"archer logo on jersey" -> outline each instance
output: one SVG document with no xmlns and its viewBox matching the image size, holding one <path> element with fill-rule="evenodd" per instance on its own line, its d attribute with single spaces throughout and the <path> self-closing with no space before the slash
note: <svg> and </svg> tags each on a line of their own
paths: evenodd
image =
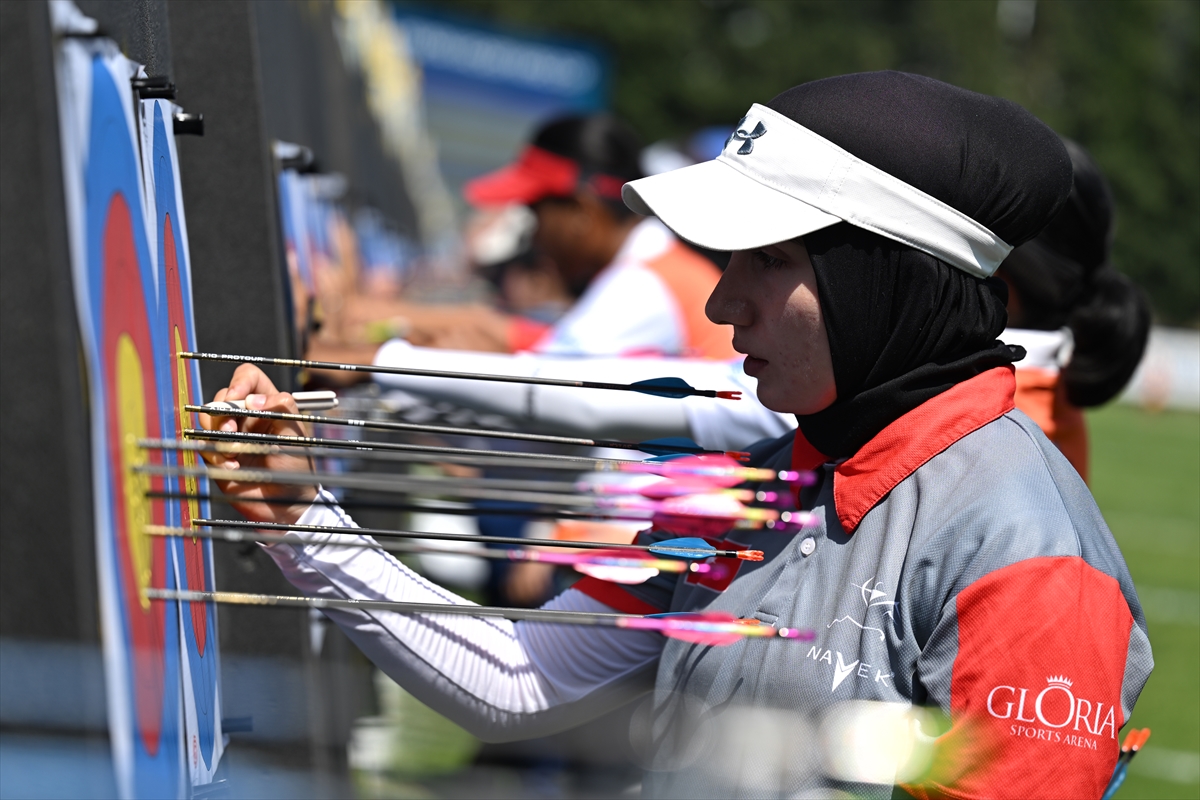
<svg viewBox="0 0 1200 800">
<path fill-rule="evenodd" d="M 892 672 L 885 674 L 881 670 L 859 659 L 846 663 L 841 651 L 835 651 L 812 646 L 805 657 L 817 662 L 828 664 L 832 669 L 833 673 L 832 678 L 831 693 L 835 692 L 842 683 L 852 675 L 861 678 L 871 678 L 874 670 L 873 682 L 889 684 L 894 676 Z M 833 661 L 836 655 L 836 663 Z"/>
<path fill-rule="evenodd" d="M 989 715 L 997 719 L 1012 720 L 1009 733 L 1013 736 L 1066 744 L 1094 750 L 1098 748 L 1097 741 L 1081 734 L 1085 733 L 1116 740 L 1117 721 L 1114 704 L 1107 704 L 1075 696 L 1072 681 L 1063 674 L 1046 677 L 1046 686 L 1032 688 L 1004 685 L 994 686 L 987 695 L 986 706 Z"/>
<path fill-rule="evenodd" d="M 827 625 L 827 630 L 837 624 L 847 622 L 852 624 L 865 632 L 870 631 L 877 633 L 881 642 L 885 640 L 883 628 L 871 626 L 867 624 L 872 609 L 879 609 L 890 619 L 894 618 L 894 608 L 896 601 L 879 599 L 887 597 L 887 592 L 881 590 L 882 582 L 875 581 L 874 575 L 861 584 L 852 584 L 859 592 L 864 607 L 862 611 L 863 621 L 859 622 L 852 613 L 836 618 Z"/>
</svg>

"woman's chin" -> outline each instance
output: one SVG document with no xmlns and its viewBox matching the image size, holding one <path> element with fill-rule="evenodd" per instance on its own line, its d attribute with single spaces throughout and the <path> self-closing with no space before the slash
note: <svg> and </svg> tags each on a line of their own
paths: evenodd
<svg viewBox="0 0 1200 800">
<path fill-rule="evenodd" d="M 756 393 L 760 403 L 766 408 L 775 412 L 805 416 L 817 413 L 829 407 L 836 400 L 836 392 L 827 392 L 819 397 L 807 396 L 807 393 L 791 388 L 773 386 L 770 381 L 759 380 Z"/>
<path fill-rule="evenodd" d="M 760 380 L 758 384 L 756 393 L 760 403 L 767 409 L 780 413 L 796 413 L 795 408 L 796 404 L 794 397 L 789 398 L 786 392 L 773 391 L 771 385 L 764 386 L 764 382 Z"/>
</svg>

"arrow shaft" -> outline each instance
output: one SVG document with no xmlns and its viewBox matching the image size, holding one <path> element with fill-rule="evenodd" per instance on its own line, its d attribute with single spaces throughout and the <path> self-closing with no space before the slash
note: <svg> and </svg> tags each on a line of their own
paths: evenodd
<svg viewBox="0 0 1200 800">
<path fill-rule="evenodd" d="M 773 626 L 753 620 L 735 620 L 727 622 L 651 617 L 626 614 L 507 608 L 467 604 L 423 603 L 223 592 L 205 592 L 149 588 L 143 591 L 147 599 L 263 606 L 313 608 L 324 610 L 382 610 L 408 614 L 441 614 L 480 617 L 496 617 L 520 621 L 657 631 L 669 635 L 675 632 L 690 630 L 704 632 L 793 639 L 808 638 L 807 632 Z"/>
<path fill-rule="evenodd" d="M 136 472 L 158 476 L 205 477 L 213 480 L 255 484 L 275 484 L 309 486 L 320 484 L 324 486 L 403 494 L 424 493 L 440 496 L 601 509 L 604 498 L 534 491 L 521 491 L 513 487 L 519 481 L 500 481 L 484 484 L 487 479 L 449 479 L 433 476 L 344 474 L 324 472 L 296 472 L 249 468 L 230 469 L 214 467 L 200 468 L 148 465 L 133 467 Z"/>
<path fill-rule="evenodd" d="M 311 456 L 416 463 L 455 463 L 480 466 L 513 467 L 513 460 L 533 462 L 524 466 L 541 470 L 561 470 L 599 472 L 619 471 L 698 481 L 730 479 L 737 482 L 797 482 L 811 474 L 740 466 L 732 467 L 682 466 L 673 461 L 653 461 L 472 449 L 465 448 L 240 432 L 213 431 L 187 428 L 183 430 L 186 440 L 159 438 L 138 439 L 138 446 L 147 449 L 258 455 L 296 453 Z M 355 450 L 353 455 L 346 455 L 342 450 Z"/>
<path fill-rule="evenodd" d="M 468 550 L 451 549 L 407 542 L 339 542 L 337 546 L 401 553 L 447 555 L 500 560 L 534 562 L 564 565 L 589 564 L 635 568 L 651 568 L 666 572 L 681 573 L 699 565 L 685 561 L 644 557 L 550 552 L 528 549 L 499 550 L 476 548 Z M 173 538 L 201 538 L 234 543 L 252 542 L 266 544 L 295 543 L 295 539 L 283 534 L 274 534 L 232 529 L 201 530 L 148 525 L 145 532 L 149 535 Z M 611 550 L 613 546 L 605 546 L 604 550 Z"/>
<path fill-rule="evenodd" d="M 515 516 L 528 518 L 561 519 L 588 521 L 623 521 L 646 522 L 645 516 L 626 516 L 584 512 L 557 508 L 535 507 L 468 507 L 431 505 L 427 503 L 404 503 L 347 498 L 339 502 L 330 502 L 317 498 L 310 504 L 329 507 L 356 508 L 464 516 Z M 143 495 L 150 499 L 177 500 L 194 500 L 214 502 L 229 502 L 227 497 L 211 494 L 150 490 Z M 255 498 L 254 503 L 288 506 L 308 502 L 305 498 L 292 497 Z"/>
<path fill-rule="evenodd" d="M 533 434 L 519 432 L 384 421 L 279 412 L 260 411 L 236 408 L 221 408 L 215 403 L 207 406 L 188 404 L 183 409 L 193 413 L 203 413 L 216 416 L 245 417 L 309 423 L 319 423 L 386 431 L 432 433 L 445 435 L 470 436 L 590 447 L 597 446 L 594 439 Z M 630 448 L 634 447 L 632 443 L 625 443 Z"/>
<path fill-rule="evenodd" d="M 454 379 L 578 388 L 626 391 L 643 391 L 654 386 L 644 382 L 639 388 L 628 384 L 474 373 L 465 373 L 411 368 L 353 364 L 320 361 L 198 352 L 180 352 L 178 357 L 192 359 L 236 363 L 248 363 L 308 369 L 315 369 Z M 662 390 L 674 393 L 684 393 L 692 396 L 717 397 L 717 391 L 663 385 Z"/>
<path fill-rule="evenodd" d="M 439 603 L 420 603 L 392 601 L 310 597 L 216 591 L 205 592 L 149 588 L 144 591 L 147 598 L 154 600 L 173 600 L 189 602 L 214 602 L 227 604 L 353 610 L 385 610 L 399 613 L 502 617 L 507 619 L 611 627 L 616 627 L 618 618 L 638 618 L 634 615 L 478 606 L 472 604 L 454 605 Z"/>
<path fill-rule="evenodd" d="M 379 451 L 488 457 L 535 462 L 553 462 L 577 464 L 583 469 L 598 463 L 619 464 L 643 463 L 635 460 L 605 459 L 563 455 L 484 450 L 437 446 L 335 439 L 241 432 L 210 431 L 202 429 L 185 429 L 182 434 L 189 439 L 222 442 L 235 442 L 299 446 L 315 446 L 347 450 L 364 451 L 375 450 Z"/>
<path fill-rule="evenodd" d="M 219 416 L 242 417 L 324 424 L 397 432 L 412 432 L 500 439 L 586 447 L 599 447 L 640 451 L 646 444 L 616 440 L 583 438 L 485 429 L 467 428 L 374 420 L 264 411 L 235 408 L 219 408 L 212 404 L 205 406 L 188 404 L 183 407 L 188 412 Z M 697 454 L 718 455 L 724 452 L 683 445 L 656 444 L 655 449 L 684 454 Z"/>
<path fill-rule="evenodd" d="M 369 528 L 350 528 L 331 526 L 254 522 L 239 520 L 213 519 L 200 518 L 192 521 L 193 526 L 232 530 L 243 529 L 290 531 L 306 533 L 325 533 L 341 535 L 367 535 L 375 537 L 409 539 L 422 539 L 512 545 L 520 547 L 541 546 L 579 549 L 649 551 L 649 546 L 624 543 L 610 543 L 587 541 L 570 541 L 535 538 L 505 537 L 437 532 L 427 532 Z"/>
<path fill-rule="evenodd" d="M 213 480 L 251 484 L 320 485 L 363 490 L 409 494 L 413 492 L 467 498 L 537 504 L 571 506 L 596 510 L 613 509 L 624 512 L 663 513 L 673 518 L 698 516 L 727 519 L 730 525 L 739 520 L 758 522 L 778 516 L 778 512 L 756 507 L 745 507 L 733 500 L 736 509 L 726 508 L 718 515 L 690 511 L 683 507 L 666 505 L 671 501 L 656 501 L 637 496 L 596 497 L 579 495 L 575 483 L 492 479 L 450 479 L 439 476 L 346 474 L 325 472 L 280 471 L 268 469 L 140 465 L 133 468 L 135 472 L 157 476 L 206 477 Z M 562 487 L 563 493 L 547 490 Z"/>
<path fill-rule="evenodd" d="M 198 518 L 191 521 L 194 526 L 233 530 L 241 529 L 272 530 L 345 535 L 366 535 L 389 538 L 447 540 L 512 545 L 523 547 L 537 546 L 600 550 L 623 550 L 649 552 L 682 558 L 697 559 L 718 556 L 722 557 L 745 558 L 747 554 L 757 554 L 758 558 L 748 560 L 761 560 L 761 554 L 757 551 L 719 549 L 710 546 L 706 549 L 685 547 L 672 548 L 669 540 L 648 545 L 534 538 L 502 537 L 466 534 L 410 531 L 370 528 L 351 528 L 331 526 L 257 522 L 238 520 Z"/>
<path fill-rule="evenodd" d="M 304 437 L 321 444 L 275 443 L 296 438 L 269 434 L 254 434 L 272 438 L 265 440 L 231 441 L 224 437 L 231 432 L 186 430 L 185 434 L 197 434 L 191 440 L 157 439 L 150 438 L 138 440 L 138 446 L 146 449 L 201 452 L 229 455 L 256 455 L 260 456 L 290 454 L 330 458 L 342 458 L 399 463 L 449 463 L 489 467 L 512 467 L 545 470 L 608 472 L 619 471 L 620 464 L 640 464 L 644 462 L 564 456 L 560 457 L 528 453 L 511 453 L 533 463 L 513 465 L 507 451 L 481 451 L 404 445 L 422 449 L 408 450 L 377 449 L 375 442 Z M 213 440 L 201 434 L 218 434 Z M 474 455 L 487 452 L 491 455 Z"/>
</svg>

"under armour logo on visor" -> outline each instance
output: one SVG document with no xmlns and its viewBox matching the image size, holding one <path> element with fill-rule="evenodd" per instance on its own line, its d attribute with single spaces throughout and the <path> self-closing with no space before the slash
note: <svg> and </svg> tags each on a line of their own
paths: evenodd
<svg viewBox="0 0 1200 800">
<path fill-rule="evenodd" d="M 765 127 L 760 121 L 756 124 L 752 131 L 746 132 L 743 128 L 747 121 L 748 117 L 743 117 L 739 123 L 737 128 L 726 141 L 726 146 L 735 139 L 743 141 L 737 152 L 740 155 L 746 155 L 751 153 L 753 149 L 753 140 L 762 136 L 767 132 Z"/>
</svg>

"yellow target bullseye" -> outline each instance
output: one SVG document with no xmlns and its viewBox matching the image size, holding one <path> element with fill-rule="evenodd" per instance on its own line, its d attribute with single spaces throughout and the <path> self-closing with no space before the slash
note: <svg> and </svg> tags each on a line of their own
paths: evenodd
<svg viewBox="0 0 1200 800">
<path fill-rule="evenodd" d="M 145 496 L 151 487 L 149 475 L 133 471 L 134 467 L 145 463 L 144 451 L 138 446 L 138 440 L 146 437 L 147 428 L 142 365 L 136 346 L 129 335 L 122 333 L 118 339 L 116 351 L 116 366 L 117 418 L 119 429 L 127 530 L 125 532 L 141 605 L 144 611 L 149 611 L 151 603 L 142 591 L 150 586 L 152 575 L 152 542 L 145 532 L 146 525 L 151 522 L 151 501 Z"/>
</svg>

